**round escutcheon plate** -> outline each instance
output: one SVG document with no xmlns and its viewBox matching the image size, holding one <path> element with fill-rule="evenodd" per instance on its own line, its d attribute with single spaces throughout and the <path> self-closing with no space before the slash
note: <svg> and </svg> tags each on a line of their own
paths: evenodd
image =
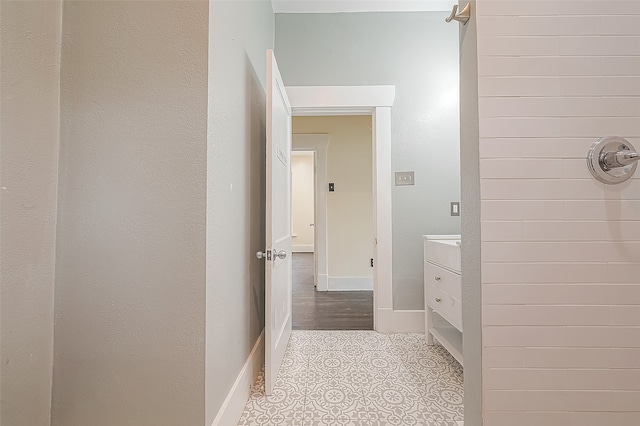
<svg viewBox="0 0 640 426">
<path fill-rule="evenodd" d="M 598 180 L 606 184 L 617 184 L 625 181 L 632 177 L 637 167 L 637 162 L 621 167 L 609 168 L 604 161 L 605 154 L 628 151 L 631 152 L 635 151 L 634 146 L 627 140 L 621 137 L 615 136 L 606 136 L 594 142 L 589 151 L 587 157 L 587 165 L 592 175 Z"/>
</svg>

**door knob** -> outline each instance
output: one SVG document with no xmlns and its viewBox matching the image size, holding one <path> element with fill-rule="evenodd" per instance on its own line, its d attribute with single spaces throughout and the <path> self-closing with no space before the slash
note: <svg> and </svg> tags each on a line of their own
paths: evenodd
<svg viewBox="0 0 640 426">
<path fill-rule="evenodd" d="M 267 252 L 258 251 L 256 254 L 257 259 L 264 259 L 271 260 L 272 258 L 272 252 L 269 250 L 265 251 Z M 273 251 L 273 258 L 277 257 L 281 259 L 285 259 L 287 255 L 286 251 L 282 250 L 278 252 Z"/>
</svg>

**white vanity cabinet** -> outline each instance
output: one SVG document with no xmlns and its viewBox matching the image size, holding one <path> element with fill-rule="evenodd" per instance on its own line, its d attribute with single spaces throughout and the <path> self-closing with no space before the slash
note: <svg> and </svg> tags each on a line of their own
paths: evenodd
<svg viewBox="0 0 640 426">
<path fill-rule="evenodd" d="M 425 327 L 428 343 L 432 345 L 434 337 L 449 351 L 459 363 L 463 365 L 462 334 L 462 307 L 460 253 L 460 235 L 423 235 L 424 247 L 424 282 L 425 304 Z"/>
</svg>

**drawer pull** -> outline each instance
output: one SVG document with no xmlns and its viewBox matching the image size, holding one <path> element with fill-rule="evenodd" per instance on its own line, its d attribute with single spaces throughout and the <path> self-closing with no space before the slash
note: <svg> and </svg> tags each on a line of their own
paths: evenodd
<svg viewBox="0 0 640 426">
<path fill-rule="evenodd" d="M 440 298 L 435 298 L 435 301 L 438 303 L 440 303 L 442 299 Z"/>
<path fill-rule="evenodd" d="M 441 279 L 441 277 L 437 276 L 435 276 L 435 281 L 440 281 Z"/>
</svg>

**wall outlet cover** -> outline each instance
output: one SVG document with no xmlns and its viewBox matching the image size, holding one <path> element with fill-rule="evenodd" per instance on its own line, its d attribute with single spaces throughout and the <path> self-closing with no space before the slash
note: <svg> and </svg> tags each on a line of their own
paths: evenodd
<svg viewBox="0 0 640 426">
<path fill-rule="evenodd" d="M 411 185 L 415 185 L 414 172 L 415 171 L 409 171 L 405 172 L 395 172 L 395 185 L 398 186 Z"/>
</svg>

